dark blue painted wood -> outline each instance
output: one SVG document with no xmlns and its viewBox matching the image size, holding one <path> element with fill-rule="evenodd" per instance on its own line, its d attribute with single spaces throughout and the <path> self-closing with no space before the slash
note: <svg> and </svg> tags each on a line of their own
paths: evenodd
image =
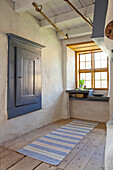
<svg viewBox="0 0 113 170">
<path fill-rule="evenodd" d="M 8 119 L 10 119 L 21 115 L 26 114 L 33 111 L 38 110 L 42 108 L 41 97 L 41 69 L 40 65 L 41 59 L 41 49 L 40 49 L 42 46 L 40 44 L 40 48 L 38 48 L 37 49 L 38 44 L 28 40 L 22 38 L 15 35 L 9 34 L 8 35 L 8 96 L 7 101 L 8 105 L 7 107 L 8 115 Z M 29 78 L 27 78 L 28 83 L 33 87 L 32 95 L 31 92 L 31 87 L 26 85 L 25 92 L 23 93 L 24 82 L 26 82 L 26 80 L 25 79 L 22 83 L 20 79 L 18 79 L 16 78 L 20 75 L 22 68 L 23 70 L 22 60 L 24 59 L 28 59 L 30 64 L 32 65 L 32 68 L 25 68 L 25 71 L 28 70 L 28 72 L 26 72 L 26 77 L 28 74 Z M 33 82 L 30 82 L 32 76 L 34 76 Z M 21 56 L 19 53 L 21 50 Z M 34 75 L 29 75 L 32 73 Z M 29 90 L 30 88 L 30 92 L 29 94 Z M 18 48 L 19 50 L 19 51 L 17 50 Z M 27 66 L 26 63 L 25 66 Z M 33 72 L 32 70 L 33 68 Z M 20 69 L 20 73 L 19 71 Z"/>
<path fill-rule="evenodd" d="M 22 48 L 16 48 L 16 106 L 19 106 L 27 104 L 36 103 L 38 102 L 38 88 L 37 84 L 35 87 L 35 84 L 36 80 L 38 85 L 37 75 L 38 77 L 38 71 L 35 69 L 40 67 L 37 58 L 38 57 L 37 54 L 32 52 L 28 50 L 26 50 Z"/>
<path fill-rule="evenodd" d="M 94 13 L 93 28 L 92 38 L 97 38 L 104 37 L 104 32 L 105 22 L 107 10 L 108 4 L 108 0 L 95 0 L 95 6 Z"/>
<path fill-rule="evenodd" d="M 46 47 L 42 45 L 37 43 L 24 38 L 14 34 L 10 33 L 7 34 L 7 35 L 9 38 L 19 42 L 23 42 L 21 43 L 25 44 L 36 47 L 37 48 L 42 48 Z"/>
</svg>

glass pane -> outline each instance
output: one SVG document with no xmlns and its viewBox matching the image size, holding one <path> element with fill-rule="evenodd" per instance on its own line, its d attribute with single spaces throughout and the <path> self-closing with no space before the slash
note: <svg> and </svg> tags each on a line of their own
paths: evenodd
<svg viewBox="0 0 113 170">
<path fill-rule="evenodd" d="M 101 53 L 101 60 L 107 60 L 107 57 L 106 53 L 102 52 Z"/>
<path fill-rule="evenodd" d="M 85 82 L 86 88 L 91 88 L 91 81 L 87 81 Z"/>
<path fill-rule="evenodd" d="M 101 72 L 101 79 L 107 80 L 107 72 Z"/>
<path fill-rule="evenodd" d="M 80 62 L 80 69 L 85 69 L 85 62 Z"/>
<path fill-rule="evenodd" d="M 91 62 L 86 62 L 86 69 L 91 69 Z"/>
<path fill-rule="evenodd" d="M 107 68 L 107 60 L 102 60 L 101 63 L 101 68 Z"/>
<path fill-rule="evenodd" d="M 96 72 L 95 75 L 95 81 L 100 80 L 100 72 Z"/>
<path fill-rule="evenodd" d="M 95 68 L 100 68 L 100 61 L 95 61 Z"/>
<path fill-rule="evenodd" d="M 80 80 L 84 79 L 85 81 L 85 73 L 80 73 Z"/>
<path fill-rule="evenodd" d="M 94 52 L 94 57 L 95 61 L 97 61 L 101 59 L 101 52 L 96 52 L 95 54 Z"/>
<path fill-rule="evenodd" d="M 91 73 L 86 73 L 86 81 L 89 80 L 91 81 Z"/>
<path fill-rule="evenodd" d="M 80 62 L 83 61 L 85 61 L 85 54 L 81 54 L 80 57 Z"/>
<path fill-rule="evenodd" d="M 91 53 L 87 54 L 86 55 L 86 61 L 91 61 Z"/>
<path fill-rule="evenodd" d="M 102 83 L 102 88 L 107 88 L 107 80 L 103 80 Z"/>
<path fill-rule="evenodd" d="M 95 88 L 101 88 L 100 81 L 95 81 Z"/>
</svg>

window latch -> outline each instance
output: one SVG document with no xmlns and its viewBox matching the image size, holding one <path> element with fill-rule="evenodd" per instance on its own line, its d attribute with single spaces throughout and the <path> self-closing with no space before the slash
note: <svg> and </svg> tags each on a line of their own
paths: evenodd
<svg viewBox="0 0 113 170">
<path fill-rule="evenodd" d="M 21 76 L 17 76 L 18 79 L 21 79 L 25 76 L 19 75 Z"/>
</svg>

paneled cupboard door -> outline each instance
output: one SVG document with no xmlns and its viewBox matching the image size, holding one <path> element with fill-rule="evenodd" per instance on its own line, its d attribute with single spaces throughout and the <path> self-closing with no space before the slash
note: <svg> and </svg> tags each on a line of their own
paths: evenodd
<svg viewBox="0 0 113 170">
<path fill-rule="evenodd" d="M 8 119 L 9 119 L 29 113 L 42 109 L 42 95 L 41 74 L 41 50 L 44 46 L 26 39 L 13 34 L 7 34 L 8 38 L 8 81 L 7 90 L 8 88 L 7 95 L 7 107 Z"/>
<path fill-rule="evenodd" d="M 19 106 L 27 104 L 36 103 L 38 102 L 38 70 L 39 64 L 38 55 L 35 53 L 25 49 L 21 48 L 16 48 L 16 106 Z"/>
</svg>

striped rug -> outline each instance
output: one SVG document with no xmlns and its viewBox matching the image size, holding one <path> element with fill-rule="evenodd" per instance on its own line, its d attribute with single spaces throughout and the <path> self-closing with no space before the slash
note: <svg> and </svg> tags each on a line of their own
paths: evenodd
<svg viewBox="0 0 113 170">
<path fill-rule="evenodd" d="M 84 121 L 75 120 L 63 126 L 42 137 L 28 145 L 18 151 L 18 152 L 31 157 L 53 165 L 58 165 L 67 155 L 75 146 L 83 137 L 95 127 L 98 123 L 93 123 L 85 121 Z"/>
</svg>

